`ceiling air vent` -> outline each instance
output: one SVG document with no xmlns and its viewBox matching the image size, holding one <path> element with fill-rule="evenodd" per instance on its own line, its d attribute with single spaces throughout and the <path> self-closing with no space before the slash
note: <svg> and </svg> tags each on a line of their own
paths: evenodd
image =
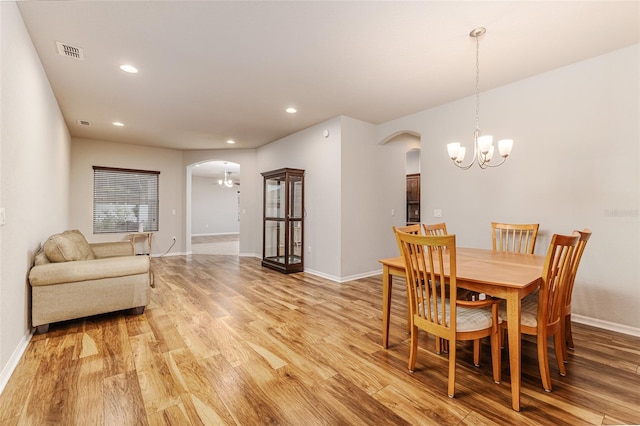
<svg viewBox="0 0 640 426">
<path fill-rule="evenodd" d="M 84 120 L 77 120 L 77 123 L 82 126 L 91 126 L 91 125 L 90 121 Z"/>
<path fill-rule="evenodd" d="M 58 53 L 62 56 L 73 58 L 79 60 L 84 60 L 83 50 L 81 48 L 73 46 L 69 44 L 60 42 L 56 42 Z"/>
</svg>

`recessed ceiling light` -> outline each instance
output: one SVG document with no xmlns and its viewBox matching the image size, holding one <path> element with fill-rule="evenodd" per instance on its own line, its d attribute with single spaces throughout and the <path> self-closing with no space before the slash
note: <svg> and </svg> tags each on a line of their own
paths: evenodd
<svg viewBox="0 0 640 426">
<path fill-rule="evenodd" d="M 125 125 L 121 122 L 113 122 L 112 125 L 118 127 L 122 127 Z"/>
<path fill-rule="evenodd" d="M 297 109 L 292 107 L 287 107 L 285 111 L 290 114 L 295 114 L 297 111 Z"/>
<path fill-rule="evenodd" d="M 235 141 L 233 140 L 227 140 L 227 142 L 225 143 L 230 144 L 235 144 Z"/>
<path fill-rule="evenodd" d="M 125 64 L 120 66 L 120 69 L 128 73 L 138 73 L 138 69 L 137 68 L 133 66 L 128 64 Z"/>
</svg>

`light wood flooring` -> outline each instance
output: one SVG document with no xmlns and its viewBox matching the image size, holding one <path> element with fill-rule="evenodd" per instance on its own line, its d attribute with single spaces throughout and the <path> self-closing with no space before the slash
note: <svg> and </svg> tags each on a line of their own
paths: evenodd
<svg viewBox="0 0 640 426">
<path fill-rule="evenodd" d="M 193 236 L 191 240 L 192 244 L 192 253 L 195 254 L 222 255 L 232 255 L 237 256 L 239 253 L 239 234 L 225 234 L 222 235 Z"/>
<path fill-rule="evenodd" d="M 575 352 L 570 355 L 567 377 L 560 377 L 551 351 L 553 393 L 542 390 L 533 341 L 523 341 L 523 368 L 522 412 L 511 411 L 507 352 L 503 353 L 503 383 L 492 382 L 488 345 L 483 345 L 483 366 L 473 367 L 471 345 L 459 343 L 456 398 L 447 398 L 447 356 L 434 354 L 434 340 L 422 337 L 415 373 L 407 371 L 408 337 L 405 331 L 406 303 L 400 279 L 393 297 L 389 350 L 381 349 L 381 276 L 338 284 L 305 273 L 285 275 L 261 268 L 259 259 L 228 256 L 191 255 L 151 259 L 156 283 L 151 302 L 142 316 L 122 312 L 51 325 L 49 334 L 35 335 L 0 398 L 0 425 L 430 425 L 539 425 L 640 424 L 640 339 L 577 324 L 574 328 Z"/>
</svg>

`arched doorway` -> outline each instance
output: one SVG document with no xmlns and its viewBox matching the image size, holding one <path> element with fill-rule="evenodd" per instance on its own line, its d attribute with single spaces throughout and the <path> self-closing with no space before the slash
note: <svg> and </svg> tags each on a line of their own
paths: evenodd
<svg viewBox="0 0 640 426">
<path fill-rule="evenodd" d="M 380 142 L 381 144 L 398 146 L 402 147 L 404 154 L 404 186 L 406 195 L 404 205 L 404 218 L 405 224 L 418 223 L 422 222 L 421 206 L 422 202 L 421 193 L 421 137 L 419 133 L 407 130 L 404 130 L 393 133 Z"/>
<path fill-rule="evenodd" d="M 240 187 L 240 164 L 223 160 L 209 160 L 190 165 L 191 175 L 189 221 L 190 225 L 189 229 L 190 253 L 195 254 L 224 255 L 239 255 Z"/>
</svg>

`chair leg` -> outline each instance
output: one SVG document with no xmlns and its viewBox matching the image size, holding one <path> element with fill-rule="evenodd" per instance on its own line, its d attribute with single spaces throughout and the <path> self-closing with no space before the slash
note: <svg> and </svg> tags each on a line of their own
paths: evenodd
<svg viewBox="0 0 640 426">
<path fill-rule="evenodd" d="M 572 331 L 571 314 L 569 314 L 565 316 L 565 334 L 566 338 L 565 338 L 568 349 L 574 350 L 574 344 L 572 336 Z"/>
<path fill-rule="evenodd" d="M 474 365 L 477 367 L 481 366 L 480 365 L 481 343 L 481 339 L 475 339 L 473 342 L 473 349 Z"/>
<path fill-rule="evenodd" d="M 417 355 L 418 343 L 418 328 L 415 326 L 411 327 L 410 351 L 409 356 L 408 367 L 409 371 L 413 372 L 415 368 L 416 359 Z"/>
<path fill-rule="evenodd" d="M 568 363 L 567 337 L 566 328 L 567 324 L 567 320 L 566 316 L 562 316 L 561 318 L 560 331 L 556 334 L 560 334 L 560 338 L 559 340 L 561 343 L 562 363 Z"/>
<path fill-rule="evenodd" d="M 561 376 L 566 376 L 566 371 L 564 354 L 566 350 L 566 348 L 563 336 L 562 330 L 558 330 L 554 335 L 554 347 L 558 365 L 559 371 Z"/>
<path fill-rule="evenodd" d="M 449 342 L 445 339 L 438 337 L 436 337 L 436 344 L 435 342 L 436 350 L 436 354 L 447 353 L 448 353 L 449 349 L 448 348 Z"/>
<path fill-rule="evenodd" d="M 409 333 L 411 332 L 411 314 L 410 299 L 411 298 L 407 297 L 407 317 L 406 332 Z"/>
<path fill-rule="evenodd" d="M 551 392 L 552 388 L 549 369 L 547 340 L 546 336 L 543 337 L 542 334 L 537 334 L 537 341 L 538 359 L 540 374 L 544 390 L 547 392 Z"/>
<path fill-rule="evenodd" d="M 492 334 L 490 338 L 492 362 L 492 366 L 494 382 L 498 384 L 501 382 L 501 360 L 500 337 L 501 331 L 499 328 L 496 332 Z"/>
<path fill-rule="evenodd" d="M 456 364 L 456 346 L 455 342 L 451 342 L 449 349 L 449 362 L 448 385 L 448 396 L 452 399 L 455 395 L 455 386 Z"/>
</svg>

